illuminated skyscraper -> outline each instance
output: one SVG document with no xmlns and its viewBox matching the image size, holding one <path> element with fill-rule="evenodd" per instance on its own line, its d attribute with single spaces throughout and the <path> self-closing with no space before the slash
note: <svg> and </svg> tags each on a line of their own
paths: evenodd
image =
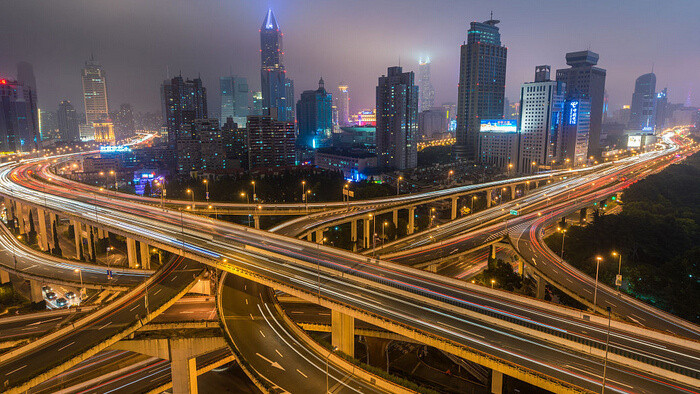
<svg viewBox="0 0 700 394">
<path fill-rule="evenodd" d="M 634 92 L 632 96 L 631 109 L 631 113 L 628 127 L 637 130 L 653 131 L 656 123 L 656 94 L 655 90 L 656 84 L 656 77 L 654 73 L 649 73 L 641 76 L 636 79 Z"/>
<path fill-rule="evenodd" d="M 182 76 L 178 76 L 168 80 L 164 81 L 161 87 L 161 93 L 163 112 L 163 117 L 167 127 L 168 135 L 168 143 L 175 144 L 177 140 L 191 138 L 192 125 L 196 119 L 203 119 L 208 117 L 207 105 L 206 90 L 203 86 L 200 77 L 193 80 L 184 80 Z"/>
<path fill-rule="evenodd" d="M 479 136 L 481 119 L 502 119 L 504 110 L 507 47 L 501 45 L 500 34 L 497 25 L 500 21 L 491 19 L 482 23 L 472 22 L 467 35 L 467 42 L 461 46 L 460 73 L 458 93 L 456 143 L 454 147 L 455 157 L 476 161 L 479 155 Z"/>
<path fill-rule="evenodd" d="M 339 94 L 337 99 L 338 115 L 338 124 L 342 127 L 349 125 L 350 112 L 349 103 L 349 89 L 348 84 L 342 83 L 338 86 Z"/>
<path fill-rule="evenodd" d="M 106 83 L 106 74 L 102 67 L 91 57 L 90 61 L 86 61 L 85 66 L 82 70 L 82 81 L 86 122 L 89 126 L 92 122 L 109 119 L 108 101 Z"/>
<path fill-rule="evenodd" d="M 232 76 L 220 77 L 221 108 L 220 109 L 220 124 L 222 125 L 226 123 L 227 118 L 231 117 L 241 128 L 245 126 L 246 118 L 249 114 L 249 91 L 246 77 Z"/>
<path fill-rule="evenodd" d="M 263 114 L 269 114 L 272 108 L 276 108 L 280 121 L 293 121 L 294 104 L 293 101 L 293 81 L 286 77 L 286 72 L 283 63 L 283 55 L 282 34 L 272 11 L 269 9 L 260 29 L 261 49 L 261 77 L 262 99 L 262 108 Z"/>
<path fill-rule="evenodd" d="M 606 70 L 596 67 L 599 58 L 598 54 L 591 51 L 581 51 L 566 53 L 566 64 L 572 67 L 565 69 L 559 69 L 556 73 L 556 80 L 566 83 L 567 99 L 572 100 L 578 99 L 590 101 L 590 120 L 588 150 L 588 156 L 596 156 L 600 154 L 600 137 L 602 126 L 602 120 L 604 101 Z"/>
<path fill-rule="evenodd" d="M 435 92 L 434 88 L 431 82 L 430 58 L 428 56 L 425 60 L 421 59 L 419 61 L 418 81 L 419 93 L 419 112 L 430 109 L 434 106 Z"/>
<path fill-rule="evenodd" d="M 377 163 L 380 168 L 401 170 L 416 167 L 417 163 L 418 119 L 418 88 L 414 83 L 414 72 L 402 72 L 402 67 L 389 67 L 387 75 L 380 77 L 376 89 L 376 127 Z"/>
<path fill-rule="evenodd" d="M 325 141 L 330 140 L 333 129 L 332 118 L 332 95 L 325 90 L 323 78 L 319 82 L 319 86 L 317 90 L 308 90 L 303 92 L 300 99 L 297 103 L 297 117 L 298 133 L 297 146 L 308 149 L 315 149 L 323 146 Z"/>
<path fill-rule="evenodd" d="M 18 151 L 28 152 L 38 148 L 38 144 L 40 141 L 40 135 L 38 122 L 37 107 L 34 101 L 35 96 L 29 86 L 26 86 L 19 82 L 4 79 L 0 79 L 0 151 L 4 152 L 13 151 Z"/>
</svg>

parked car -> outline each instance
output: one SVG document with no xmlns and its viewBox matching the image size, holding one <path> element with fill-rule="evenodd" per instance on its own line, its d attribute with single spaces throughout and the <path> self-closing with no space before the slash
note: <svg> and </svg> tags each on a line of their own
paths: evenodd
<svg viewBox="0 0 700 394">
<path fill-rule="evenodd" d="M 76 298 L 76 294 L 75 293 L 71 291 L 72 292 L 68 292 L 64 295 L 66 299 L 71 300 L 75 299 Z"/>
<path fill-rule="evenodd" d="M 47 293 L 52 291 L 52 288 L 49 286 L 48 285 L 44 285 L 43 287 L 42 285 L 42 291 L 45 293 Z"/>
<path fill-rule="evenodd" d="M 63 307 L 67 306 L 67 300 L 65 298 L 61 297 L 56 300 L 56 303 L 57 307 Z"/>
<path fill-rule="evenodd" d="M 56 294 L 52 291 L 48 291 L 46 294 L 46 298 L 49 300 L 53 300 L 56 299 Z"/>
</svg>

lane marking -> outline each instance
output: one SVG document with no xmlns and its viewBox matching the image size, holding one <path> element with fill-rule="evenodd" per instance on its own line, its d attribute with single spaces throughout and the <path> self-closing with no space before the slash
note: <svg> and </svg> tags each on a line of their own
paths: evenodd
<svg viewBox="0 0 700 394">
<path fill-rule="evenodd" d="M 74 341 L 58 349 L 57 351 L 60 351 L 70 346 L 76 342 Z"/>
<path fill-rule="evenodd" d="M 262 330 L 259 330 L 260 333 L 263 337 L 264 339 L 266 337 L 264 333 L 263 334 Z"/>
<path fill-rule="evenodd" d="M 104 325 L 99 328 L 98 327 L 98 331 L 103 329 L 104 328 L 105 328 L 111 324 L 113 323 L 111 322 L 108 323 Z"/>
<path fill-rule="evenodd" d="M 298 369 L 296 369 L 297 372 L 303 376 L 303 377 L 307 378 L 309 377 Z"/>
<path fill-rule="evenodd" d="M 6 375 L 9 375 L 22 369 L 26 367 L 28 365 L 26 364 L 12 371 L 7 373 Z"/>
</svg>

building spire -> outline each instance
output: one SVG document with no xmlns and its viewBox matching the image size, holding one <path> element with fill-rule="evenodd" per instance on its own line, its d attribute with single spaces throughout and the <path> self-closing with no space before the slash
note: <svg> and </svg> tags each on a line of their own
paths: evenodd
<svg viewBox="0 0 700 394">
<path fill-rule="evenodd" d="M 319 81 L 319 90 L 325 89 L 324 85 L 324 81 L 322 77 L 321 77 Z"/>
<path fill-rule="evenodd" d="M 279 30 L 279 27 L 276 21 L 276 19 L 271 9 L 268 9 L 268 11 L 261 27 L 261 30 Z"/>
</svg>

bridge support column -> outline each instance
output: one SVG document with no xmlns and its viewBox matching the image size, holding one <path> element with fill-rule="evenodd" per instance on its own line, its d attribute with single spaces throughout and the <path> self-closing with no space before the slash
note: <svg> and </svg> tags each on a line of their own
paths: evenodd
<svg viewBox="0 0 700 394">
<path fill-rule="evenodd" d="M 398 225 L 398 209 L 392 212 L 392 220 L 395 227 Z"/>
<path fill-rule="evenodd" d="M 383 370 L 387 370 L 387 358 L 386 354 L 390 340 L 365 336 L 365 343 L 367 347 L 367 358 L 368 364 L 382 369 Z"/>
<path fill-rule="evenodd" d="M 522 278 L 524 274 L 524 263 L 522 259 L 518 258 L 517 267 L 517 271 L 518 275 Z"/>
<path fill-rule="evenodd" d="M 357 220 L 352 220 L 350 225 L 351 227 L 351 238 L 352 250 L 356 252 L 357 244 L 357 224 L 358 226 Z"/>
<path fill-rule="evenodd" d="M 494 394 L 502 394 L 503 390 L 503 373 L 493 370 L 492 369 L 491 380 L 491 393 Z"/>
<path fill-rule="evenodd" d="M 545 290 L 546 282 L 543 277 L 538 275 L 537 278 L 537 283 L 536 298 L 540 299 L 544 299 L 546 291 Z"/>
<path fill-rule="evenodd" d="M 30 300 L 33 302 L 41 302 L 43 299 L 42 291 L 41 289 L 41 285 L 38 281 L 34 280 L 30 280 Z"/>
<path fill-rule="evenodd" d="M 171 375 L 173 386 L 173 394 L 198 394 L 197 378 L 196 357 L 191 356 L 194 352 L 186 346 L 181 346 L 178 340 L 170 340 Z"/>
<path fill-rule="evenodd" d="M 364 248 L 368 250 L 371 246 L 371 242 L 370 225 L 371 219 L 365 218 L 367 219 L 363 219 L 363 230 Z"/>
<path fill-rule="evenodd" d="M 495 244 L 491 244 L 489 247 L 489 259 L 494 260 L 495 260 L 496 256 L 496 246 Z"/>
<path fill-rule="evenodd" d="M 486 191 L 486 208 L 490 208 L 492 204 L 492 191 L 493 190 L 489 189 L 487 190 Z"/>
<path fill-rule="evenodd" d="M 315 233 L 315 239 L 316 243 L 321 244 L 323 244 L 323 230 L 321 229 L 322 230 L 317 230 Z"/>
<path fill-rule="evenodd" d="M 23 235 L 26 235 L 27 231 L 26 226 L 25 211 L 25 207 L 21 203 L 17 202 L 17 212 L 19 229 L 19 233 Z"/>
<path fill-rule="evenodd" d="M 136 242 L 135 240 L 131 238 L 127 238 L 126 240 L 127 250 L 127 256 L 128 266 L 131 268 L 136 268 L 138 264 L 137 256 L 136 251 Z"/>
<path fill-rule="evenodd" d="M 48 244 L 51 250 L 57 249 L 59 246 L 57 242 L 59 239 L 59 235 L 54 233 L 58 230 L 55 226 L 58 226 L 57 221 L 57 216 L 53 213 L 49 213 L 49 220 L 48 238 Z"/>
<path fill-rule="evenodd" d="M 451 220 L 455 220 L 457 216 L 458 209 L 458 197 L 452 197 L 451 200 Z"/>
<path fill-rule="evenodd" d="M 94 241 L 94 229 L 91 225 L 86 225 L 86 230 L 85 237 L 87 240 L 87 255 L 86 259 L 89 261 L 93 261 L 93 256 L 96 256 Z"/>
<path fill-rule="evenodd" d="M 73 226 L 74 238 L 75 245 L 76 251 L 76 259 L 81 260 L 82 258 L 82 234 L 81 236 L 82 230 L 82 226 L 80 222 L 76 220 L 72 220 L 71 222 Z"/>
<path fill-rule="evenodd" d="M 6 210 L 6 218 L 9 226 L 13 226 L 11 224 L 13 221 L 15 217 L 14 210 L 14 204 L 12 200 L 4 196 L 3 200 Z"/>
<path fill-rule="evenodd" d="M 255 215 L 253 216 L 254 220 L 254 223 L 255 229 L 260 229 L 260 217 L 259 215 Z"/>
<path fill-rule="evenodd" d="M 354 358 L 354 317 L 349 316 L 332 310 L 331 323 L 332 345 L 336 347 L 340 351 Z"/>
<path fill-rule="evenodd" d="M 412 207 L 408 208 L 408 225 L 407 234 L 410 235 L 414 233 L 415 227 L 415 207 Z"/>
<path fill-rule="evenodd" d="M 516 187 L 515 185 L 511 185 L 510 188 L 510 200 L 514 200 L 516 197 Z"/>
<path fill-rule="evenodd" d="M 308 232 L 306 239 L 307 237 L 307 241 L 312 242 L 313 242 L 313 234 L 311 231 L 309 234 Z"/>
<path fill-rule="evenodd" d="M 44 210 L 39 208 L 37 211 L 37 218 L 39 226 L 39 246 L 42 251 L 46 251 L 49 250 L 48 237 L 46 222 L 46 215 Z"/>
<path fill-rule="evenodd" d="M 144 242 L 140 242 L 140 247 L 141 267 L 144 269 L 150 269 L 150 252 L 148 244 Z"/>
<path fill-rule="evenodd" d="M 9 272 L 2 270 L 0 270 L 0 284 L 4 284 L 10 282 Z"/>
</svg>

